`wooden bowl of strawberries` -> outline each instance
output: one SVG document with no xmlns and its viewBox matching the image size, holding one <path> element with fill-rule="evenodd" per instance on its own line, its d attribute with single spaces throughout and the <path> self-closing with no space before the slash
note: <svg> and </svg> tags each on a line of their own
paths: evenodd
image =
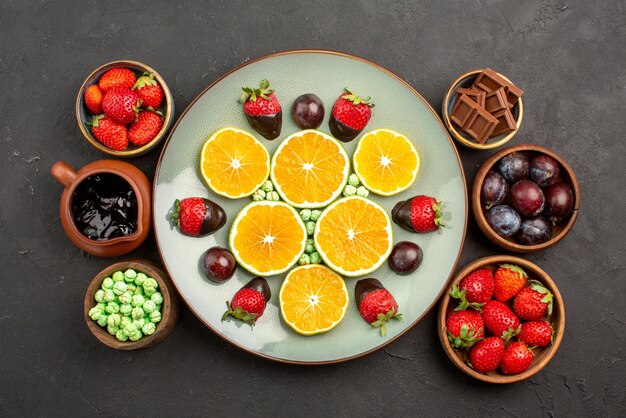
<svg viewBox="0 0 626 418">
<path fill-rule="evenodd" d="M 134 157 L 142 155 L 154 149 L 166 135 L 174 120 L 174 106 L 172 94 L 164 79 L 152 68 L 140 62 L 129 60 L 117 60 L 105 64 L 96 69 L 88 76 L 79 89 L 76 100 L 76 116 L 79 128 L 91 145 L 104 153 L 118 157 Z"/>
<path fill-rule="evenodd" d="M 533 263 L 518 257 L 501 255 L 486 257 L 472 262 L 459 271 L 451 283 L 448 294 L 442 298 L 438 313 L 438 335 L 445 352 L 455 365 L 466 374 L 481 381 L 498 384 L 514 383 L 531 377 L 545 367 L 555 355 L 562 340 L 565 328 L 565 314 L 563 301 L 560 292 L 547 273 Z"/>
</svg>

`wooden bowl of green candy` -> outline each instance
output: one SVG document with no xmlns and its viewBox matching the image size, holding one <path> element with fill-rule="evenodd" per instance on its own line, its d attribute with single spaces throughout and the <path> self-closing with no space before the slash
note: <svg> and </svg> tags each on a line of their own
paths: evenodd
<svg viewBox="0 0 626 418">
<path fill-rule="evenodd" d="M 86 291 L 84 302 L 84 315 L 88 328 L 98 340 L 109 347 L 120 350 L 132 350 L 150 347 L 160 342 L 170 334 L 178 320 L 180 308 L 180 301 L 166 273 L 148 260 L 132 260 L 112 264 L 104 269 L 94 277 Z"/>
</svg>

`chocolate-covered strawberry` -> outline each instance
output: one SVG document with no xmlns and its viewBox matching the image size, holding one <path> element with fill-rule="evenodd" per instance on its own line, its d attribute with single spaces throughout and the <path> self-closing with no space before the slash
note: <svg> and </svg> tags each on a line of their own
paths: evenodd
<svg viewBox="0 0 626 418">
<path fill-rule="evenodd" d="M 280 103 L 274 94 L 274 90 L 269 88 L 270 84 L 268 80 L 261 80 L 259 88 L 242 87 L 243 92 L 240 98 L 240 102 L 243 103 L 243 110 L 250 125 L 260 134 L 267 139 L 271 140 L 276 138 L 280 135 L 282 124 L 282 112 Z"/>
<path fill-rule="evenodd" d="M 373 327 L 380 328 L 380 332 L 382 336 L 386 336 L 386 323 L 393 319 L 402 320 L 402 315 L 398 313 L 398 305 L 393 296 L 377 279 L 372 278 L 364 279 L 358 281 L 355 287 L 355 298 L 359 312 L 363 319 Z"/>
<path fill-rule="evenodd" d="M 236 319 L 240 320 L 253 326 L 262 315 L 265 309 L 267 303 L 271 297 L 271 293 L 267 281 L 263 278 L 257 277 L 244 286 L 235 294 L 230 302 L 225 302 L 228 308 L 222 317 L 222 321 L 231 316 Z"/>
<path fill-rule="evenodd" d="M 213 202 L 205 198 L 197 197 L 190 197 L 180 200 L 176 200 L 174 204 L 174 210 L 172 214 L 172 222 L 179 228 L 180 232 L 188 236 L 197 237 L 205 236 L 214 233 L 224 225 L 227 219 L 226 214 L 220 206 Z"/>
<path fill-rule="evenodd" d="M 371 101 L 370 97 L 362 98 L 346 88 L 346 92 L 337 99 L 332 109 L 331 116 L 329 120 L 329 128 L 334 137 L 344 142 L 348 142 L 355 138 L 365 127 L 371 118 L 372 112 L 371 108 L 375 105 Z"/>
<path fill-rule="evenodd" d="M 443 202 L 438 201 L 432 197 L 424 195 L 419 195 L 396 204 L 392 210 L 392 220 L 401 227 L 406 230 L 412 232 L 424 233 L 436 231 L 443 226 L 442 213 Z"/>
</svg>

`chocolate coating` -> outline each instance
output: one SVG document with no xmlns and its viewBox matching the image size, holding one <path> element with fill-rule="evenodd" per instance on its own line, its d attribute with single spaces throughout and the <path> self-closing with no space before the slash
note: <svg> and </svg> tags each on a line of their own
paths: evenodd
<svg viewBox="0 0 626 418">
<path fill-rule="evenodd" d="M 360 306 L 362 301 L 368 293 L 375 291 L 375 290 L 384 289 L 384 287 L 381 282 L 374 278 L 369 278 L 365 279 L 362 279 L 357 282 L 355 288 L 355 298 L 357 305 L 357 307 Z"/>
<path fill-rule="evenodd" d="M 268 140 L 272 140 L 276 138 L 280 135 L 282 124 L 282 111 L 276 114 L 267 116 L 251 116 L 246 113 L 246 117 L 250 125 L 260 134 Z"/>
<path fill-rule="evenodd" d="M 215 232 L 221 228 L 226 222 L 227 216 L 223 208 L 214 202 L 210 200 L 205 198 L 204 202 L 206 210 L 205 214 L 204 219 L 201 226 L 199 236 L 203 236 L 211 234 Z"/>
<path fill-rule="evenodd" d="M 266 302 L 271 298 L 271 292 L 268 284 L 265 279 L 260 277 L 256 277 L 246 284 L 243 288 L 247 288 L 252 289 L 262 294 Z"/>
<path fill-rule="evenodd" d="M 335 138 L 343 142 L 348 142 L 355 138 L 362 130 L 358 130 L 351 128 L 339 121 L 331 114 L 329 121 L 329 127 L 332 134 Z"/>
<path fill-rule="evenodd" d="M 400 275 L 407 275 L 417 270 L 421 264 L 423 259 L 423 252 L 420 246 L 410 241 L 399 241 L 393 248 L 388 259 L 388 264 L 392 271 Z"/>
<path fill-rule="evenodd" d="M 412 202 L 413 198 L 411 198 L 397 203 L 392 210 L 392 221 L 402 228 L 410 232 L 415 232 L 413 226 L 411 219 L 411 210 Z"/>
</svg>

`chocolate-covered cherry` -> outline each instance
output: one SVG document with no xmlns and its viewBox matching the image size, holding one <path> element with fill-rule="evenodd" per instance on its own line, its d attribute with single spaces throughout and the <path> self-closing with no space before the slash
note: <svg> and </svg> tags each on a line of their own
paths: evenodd
<svg viewBox="0 0 626 418">
<path fill-rule="evenodd" d="M 510 197 L 511 203 L 519 213 L 525 216 L 535 216 L 539 214 L 544 210 L 545 200 L 544 194 L 540 187 L 535 183 L 529 180 L 521 180 L 513 185 L 510 190 Z"/>
<path fill-rule="evenodd" d="M 531 245 L 539 244 L 550 240 L 552 237 L 552 227 L 550 222 L 543 216 L 539 216 L 534 218 L 526 219 L 522 222 L 520 228 L 516 234 L 515 237 L 520 244 Z"/>
<path fill-rule="evenodd" d="M 231 252 L 224 248 L 216 246 L 208 249 L 202 256 L 201 263 L 204 274 L 210 280 L 217 283 L 222 283 L 230 279 L 234 274 L 236 267 L 236 262 Z"/>
<path fill-rule="evenodd" d="M 302 129 L 313 129 L 317 128 L 322 124 L 325 112 L 323 103 L 317 95 L 313 94 L 302 94 L 294 102 L 291 109 L 294 122 Z"/>
<path fill-rule="evenodd" d="M 415 271 L 420 266 L 423 259 L 423 250 L 416 244 L 409 241 L 402 241 L 395 244 L 388 259 L 389 268 L 399 275 L 407 275 Z"/>
<path fill-rule="evenodd" d="M 511 207 L 507 205 L 498 205 L 490 209 L 486 216 L 487 222 L 497 234 L 503 237 L 509 237 L 515 234 L 519 230 L 521 223 L 521 219 L 518 213 Z"/>
<path fill-rule="evenodd" d="M 541 187 L 546 187 L 551 185 L 558 181 L 560 169 L 559 168 L 559 163 L 553 158 L 547 155 L 541 154 L 533 158 L 530 163 L 530 170 L 529 170 L 531 179 Z"/>
<path fill-rule="evenodd" d="M 498 168 L 503 177 L 510 183 L 515 183 L 528 177 L 530 163 L 526 154 L 519 152 L 513 152 L 501 158 L 498 162 Z"/>
<path fill-rule="evenodd" d="M 482 203 L 487 210 L 494 206 L 502 203 L 505 199 L 509 191 L 509 187 L 508 184 L 502 175 L 494 171 L 489 171 L 483 181 L 480 198 Z"/>
<path fill-rule="evenodd" d="M 558 182 L 546 189 L 545 192 L 546 203 L 545 208 L 545 214 L 551 221 L 558 222 L 570 216 L 573 211 L 574 203 L 574 195 L 570 186 L 563 182 Z"/>
</svg>

